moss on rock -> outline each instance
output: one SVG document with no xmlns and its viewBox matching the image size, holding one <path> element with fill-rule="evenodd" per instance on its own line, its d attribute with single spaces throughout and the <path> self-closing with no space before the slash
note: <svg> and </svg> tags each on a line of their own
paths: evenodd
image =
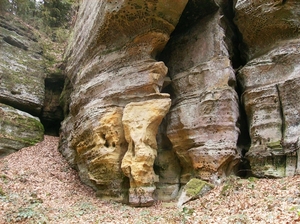
<svg viewBox="0 0 300 224">
<path fill-rule="evenodd" d="M 200 179 L 194 178 L 192 178 L 184 187 L 181 193 L 177 204 L 179 207 L 183 205 L 185 203 L 191 200 L 199 197 L 203 195 L 209 191 L 214 188 L 214 185 Z"/>
<path fill-rule="evenodd" d="M 185 188 L 184 188 L 188 196 L 190 196 L 194 197 L 200 194 L 201 194 L 202 190 L 204 190 L 205 185 L 206 186 L 211 189 L 211 188 L 215 188 L 213 187 L 215 186 L 207 182 L 200 179 L 193 178 L 186 184 Z"/>
<path fill-rule="evenodd" d="M 9 154 L 22 148 L 28 146 L 33 145 L 43 140 L 44 130 L 43 126 L 40 122 L 39 119 L 27 113 L 18 110 L 4 104 L 0 104 L 0 157 Z"/>
</svg>

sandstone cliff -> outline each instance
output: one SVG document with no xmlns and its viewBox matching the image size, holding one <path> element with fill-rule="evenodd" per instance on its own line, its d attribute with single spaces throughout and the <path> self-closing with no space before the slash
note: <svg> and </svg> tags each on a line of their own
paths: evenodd
<svg viewBox="0 0 300 224">
<path fill-rule="evenodd" d="M 218 183 L 228 175 L 234 173 L 238 174 L 241 169 L 252 169 L 243 173 L 259 176 L 283 177 L 297 174 L 299 122 L 297 76 L 299 24 L 299 3 L 295 1 L 227 1 L 223 0 L 171 1 L 125 1 L 82 1 L 72 39 L 67 50 L 67 83 L 63 95 L 66 118 L 62 125 L 60 150 L 72 165 L 78 169 L 83 181 L 97 190 L 99 196 L 127 202 L 134 206 L 148 206 L 156 199 L 167 200 L 174 199 L 183 185 L 194 177 Z"/>
<path fill-rule="evenodd" d="M 59 105 L 59 98 L 63 87 L 64 79 L 63 75 L 54 71 L 50 71 L 52 65 L 55 60 L 49 57 L 49 53 L 45 47 L 44 40 L 35 29 L 24 22 L 15 16 L 8 13 L 4 13 L 0 18 L 0 115 L 0 157 L 16 151 L 24 147 L 35 144 L 43 139 L 44 132 L 56 134 L 53 128 L 58 130 L 60 122 L 63 118 L 62 110 Z"/>
<path fill-rule="evenodd" d="M 261 3 L 254 1 L 238 1 L 235 5 L 236 16 L 235 21 L 241 33 L 242 41 L 241 45 L 242 55 L 247 62 L 245 66 L 239 70 L 237 76 L 241 87 L 242 93 L 241 99 L 246 112 L 251 140 L 251 146 L 246 156 L 250 161 L 251 169 L 254 174 L 261 177 L 267 176 L 276 177 L 291 176 L 299 172 L 299 161 L 298 157 L 299 141 L 299 123 L 300 119 L 299 108 L 299 52 L 299 29 L 300 1 L 283 1 L 265 1 Z"/>
<path fill-rule="evenodd" d="M 81 1 L 73 33 L 65 53 L 66 63 L 65 78 L 56 72 L 45 73 L 44 55 L 29 28 L 25 32 L 0 18 L 1 37 L 0 98 L 0 131 L 0 150 L 5 149 L 9 153 L 41 139 L 43 131 L 41 124 L 35 117 L 39 117 L 45 126 L 64 117 L 61 127 L 59 149 L 71 165 L 78 170 L 82 181 L 95 189 L 100 197 L 128 203 L 133 206 L 149 206 L 156 200 L 171 200 L 177 198 L 180 191 L 190 180 L 201 179 L 217 184 L 231 174 L 264 177 L 279 177 L 292 176 L 299 173 L 299 136 L 300 130 L 299 99 L 299 31 L 300 3 L 295 0 L 268 0 L 264 1 L 224 0 L 161 0 L 149 1 L 131 0 L 113 1 L 102 0 L 98 1 Z M 9 122 L 11 117 L 19 116 L 18 122 Z M 21 140 L 11 133 L 20 133 Z M 63 108 L 63 116 L 59 103 Z M 31 140 L 26 140 L 29 135 Z"/>
</svg>

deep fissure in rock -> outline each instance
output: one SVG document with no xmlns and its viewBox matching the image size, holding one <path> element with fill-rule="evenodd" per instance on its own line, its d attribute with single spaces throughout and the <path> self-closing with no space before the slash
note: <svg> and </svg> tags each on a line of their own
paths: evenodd
<svg viewBox="0 0 300 224">
<path fill-rule="evenodd" d="M 169 46 L 173 39 L 185 33 L 189 33 L 192 27 L 204 18 L 210 15 L 215 13 L 219 10 L 223 10 L 224 15 L 229 23 L 227 24 L 233 32 L 233 34 L 229 35 L 231 39 L 229 40 L 232 45 L 232 52 L 230 52 L 230 58 L 232 66 L 236 70 L 240 67 L 244 65 L 245 63 L 240 54 L 239 47 L 241 39 L 240 34 L 237 28 L 233 22 L 234 14 L 233 5 L 233 1 L 227 1 L 220 4 L 222 5 L 218 5 L 213 1 L 198 1 L 190 0 L 187 5 L 180 19 L 178 24 L 172 34 L 170 39 L 165 48 L 162 52 L 156 59 L 164 61 L 168 68 L 168 62 L 170 55 L 170 50 Z M 250 168 L 249 163 L 245 157 L 246 152 L 247 152 L 251 142 L 249 135 L 247 121 L 244 109 L 240 101 L 242 92 L 241 91 L 238 83 L 234 80 L 228 82 L 228 86 L 235 86 L 235 90 L 238 96 L 239 110 L 239 124 L 240 132 L 237 143 L 237 147 L 241 155 L 241 159 L 236 165 L 234 169 L 235 174 L 241 176 L 245 176 L 249 175 Z M 174 89 L 171 84 L 167 86 L 167 87 L 163 89 L 163 92 L 169 93 L 172 100 L 173 104 L 175 99 Z M 166 122 L 161 125 L 168 125 Z M 172 79 L 170 76 L 170 70 L 168 76 Z M 187 54 L 186 57 L 190 57 Z"/>
<path fill-rule="evenodd" d="M 57 76 L 57 78 L 54 74 L 53 77 L 49 77 L 45 78 L 45 96 L 44 103 L 40 116 L 39 116 L 42 124 L 43 124 L 45 130 L 45 134 L 49 135 L 58 136 L 61 123 L 64 118 L 63 111 L 59 103 L 61 94 L 64 86 L 64 77 L 62 76 Z"/>
</svg>

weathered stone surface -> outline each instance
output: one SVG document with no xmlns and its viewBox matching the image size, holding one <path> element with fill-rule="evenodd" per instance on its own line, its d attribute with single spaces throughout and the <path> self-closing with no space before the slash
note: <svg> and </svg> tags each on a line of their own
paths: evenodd
<svg viewBox="0 0 300 224">
<path fill-rule="evenodd" d="M 245 46 L 243 50 L 246 59 L 250 59 L 244 67 L 238 72 L 238 79 L 242 88 L 243 92 L 242 98 L 247 116 L 251 141 L 251 146 L 246 156 L 250 162 L 252 174 L 262 177 L 266 176 L 277 177 L 290 176 L 295 174 L 299 168 L 297 161 L 299 147 L 298 143 L 299 133 L 299 123 L 300 119 L 298 97 L 300 51 L 299 32 L 298 28 L 300 24 L 298 17 L 300 12 L 298 1 L 266 1 L 262 2 L 250 1 L 237 1 L 235 8 L 236 12 L 236 16 L 235 20 L 242 35 Z"/>
<path fill-rule="evenodd" d="M 41 46 L 36 42 L 36 38 L 33 32 L 30 28 L 24 26 L 23 30 L 15 26 L 15 24 L 7 19 L 0 17 L 0 102 L 9 105 L 37 116 L 40 114 L 44 101 L 45 91 L 44 80 L 45 76 L 44 65 L 44 61 L 41 55 Z"/>
<path fill-rule="evenodd" d="M 237 141 L 239 133 L 237 122 L 239 116 L 238 105 L 238 98 L 234 88 L 235 86 L 235 75 L 230 61 L 230 57 L 232 48 L 230 39 L 232 32 L 221 10 L 219 10 L 209 15 L 198 21 L 187 31 L 183 34 L 174 36 L 166 48 L 162 56 L 168 67 L 170 76 L 172 80 L 172 93 L 173 98 L 172 105 L 168 118 L 167 135 L 170 140 L 182 166 L 181 179 L 181 183 L 187 183 L 193 176 L 212 181 L 215 175 L 221 177 L 226 174 L 227 170 L 231 172 L 231 167 L 239 156 L 237 149 Z"/>
<path fill-rule="evenodd" d="M 63 119 L 63 115 L 59 100 L 64 81 L 64 74 L 60 71 L 64 68 L 54 67 L 59 57 L 52 57 L 54 48 L 48 48 L 44 45 L 51 45 L 52 43 L 46 43 L 45 38 L 38 34 L 38 31 L 16 16 L 9 13 L 3 13 L 0 17 L 0 102 L 5 107 L 10 106 L 19 110 L 23 117 L 13 123 L 10 113 L 4 113 L 1 118 L 3 122 L 7 121 L 5 129 L 15 131 L 15 135 L 8 137 L 3 140 L 2 150 L 13 152 L 23 147 L 28 146 L 42 140 L 43 130 L 45 130 L 46 134 L 58 135 L 60 123 Z M 31 119 L 29 113 L 35 117 L 39 117 L 40 121 L 32 122 L 36 119 Z M 19 124 L 24 120 L 25 124 Z M 1 134 L 8 136 L 6 132 Z"/>
<path fill-rule="evenodd" d="M 223 0 L 169 1 L 140 1 L 136 0 L 110 1 L 82 1 L 72 39 L 66 52 L 67 65 L 66 70 L 67 76 L 63 93 L 61 99 L 66 117 L 62 124 L 60 150 L 74 168 L 78 169 L 82 181 L 93 187 L 101 197 L 128 202 L 134 206 L 150 206 L 156 198 L 166 200 L 175 199 L 181 187 L 195 177 L 217 183 L 224 177 L 234 171 L 234 167 L 248 149 L 246 157 L 250 162 L 252 173 L 258 176 L 269 176 L 278 177 L 297 174 L 299 167 L 298 139 L 299 133 L 298 88 L 299 70 L 299 3 L 295 1 L 238 1 L 227 1 Z M 244 133 L 240 134 L 239 120 L 242 110 L 239 106 L 239 99 L 236 89 L 240 93 L 247 120 L 240 123 L 249 125 L 249 137 Z M 236 70 L 240 66 L 238 75 L 239 87 L 236 86 Z M 168 111 L 170 98 L 172 103 L 169 113 L 164 117 Z M 233 15 L 238 30 L 232 25 Z M 156 114 L 152 108 L 158 108 Z M 237 34 L 241 38 L 238 43 Z"/>
<path fill-rule="evenodd" d="M 123 109 L 132 103 L 140 103 L 170 98 L 167 94 L 160 94 L 168 68 L 161 62 L 157 62 L 154 58 L 164 47 L 176 25 L 187 0 L 177 1 L 175 5 L 170 1 L 127 1 L 82 1 L 78 16 L 78 20 L 74 29 L 73 39 L 68 47 L 67 54 L 68 61 L 66 70 L 68 78 L 62 100 L 65 110 L 68 114 L 62 125 L 60 151 L 68 157 L 70 163 L 78 168 L 82 180 L 96 189 L 99 196 L 112 198 L 116 200 L 128 200 L 126 196 L 129 192 L 129 202 L 133 205 L 144 206 L 153 203 L 154 180 L 140 181 L 138 176 L 127 171 L 127 166 L 138 174 L 143 172 L 143 167 L 138 165 L 131 167 L 127 165 L 134 162 L 135 158 L 128 156 L 132 149 L 130 138 L 135 139 L 131 131 L 124 129 L 122 122 L 124 118 Z M 148 134 L 152 136 L 148 139 L 143 139 L 150 145 L 145 145 L 149 150 L 144 158 L 145 162 L 149 159 L 148 172 L 153 174 L 154 152 L 156 148 L 154 142 L 156 132 L 149 132 L 148 128 L 146 133 L 141 132 L 142 135 Z M 153 116 L 148 122 L 150 126 L 157 127 L 162 119 L 161 115 Z M 121 161 L 129 146 L 129 150 L 125 157 L 123 165 L 124 175 L 121 169 Z M 140 117 L 147 114 L 137 114 L 133 121 L 141 122 Z M 146 103 L 144 109 L 141 105 L 141 110 L 144 111 L 148 108 Z M 135 146 L 140 144 L 134 140 Z M 162 110 L 167 112 L 167 106 Z M 129 124 L 125 122 L 127 129 Z M 158 120 L 150 120 L 154 118 Z"/>
<path fill-rule="evenodd" d="M 159 182 L 159 177 L 155 174 L 153 169 L 154 161 L 157 156 L 157 145 L 156 138 L 158 127 L 168 111 L 171 105 L 171 101 L 168 97 L 167 99 L 158 99 L 126 104 L 124 110 L 124 114 L 122 120 L 124 130 L 125 138 L 128 143 L 128 149 L 122 161 L 122 165 L 121 166 L 124 173 L 130 179 L 129 203 L 134 206 L 147 205 L 153 204 L 154 200 L 153 195 L 155 188 L 155 183 Z M 147 196 L 144 198 L 142 191 L 146 192 Z M 145 187 L 148 190 L 144 190 Z"/>
<path fill-rule="evenodd" d="M 299 19 L 300 7 L 300 2 L 296 0 L 269 0 L 261 1 L 251 0 L 247 1 L 243 0 L 235 0 L 235 16 L 234 20 L 242 36 L 241 50 L 245 60 L 248 61 L 260 55 L 264 54 L 271 49 L 279 45 L 281 41 L 293 39 L 299 37 L 299 27 L 300 23 Z"/>
<path fill-rule="evenodd" d="M 6 105 L 0 103 L 0 157 L 7 155 L 27 146 L 33 145 L 43 140 L 44 129 L 38 118 L 34 117 L 29 114 Z"/>
<path fill-rule="evenodd" d="M 251 61 L 239 72 L 239 79 L 244 87 L 243 100 L 248 119 L 251 142 L 251 146 L 247 155 L 252 165 L 252 172 L 259 176 L 271 176 L 280 177 L 288 175 L 294 175 L 297 167 L 296 160 L 296 155 L 298 148 L 299 119 L 298 108 L 298 94 L 299 77 L 298 66 L 300 57 L 298 48 L 300 45 L 294 43 L 278 47 L 267 54 Z M 294 171 L 286 170 L 290 159 L 284 159 L 290 156 L 294 157 L 293 166 Z M 272 163 L 272 158 L 277 161 Z M 256 83 L 259 78 L 260 83 Z M 287 51 L 292 53 L 286 54 Z"/>
<path fill-rule="evenodd" d="M 122 108 L 115 107 L 105 111 L 99 119 L 98 121 L 94 120 L 92 116 L 89 117 L 90 121 L 87 118 L 83 124 L 76 123 L 77 126 L 72 135 L 78 137 L 71 140 L 72 145 L 76 146 L 77 157 L 76 162 L 81 179 L 96 189 L 98 195 L 104 198 L 108 197 L 108 198 L 112 197 L 118 201 L 123 201 L 123 185 L 126 181 L 120 167 L 121 161 L 127 146 L 123 132 L 122 123 Z M 84 132 L 77 135 L 76 131 L 84 129 Z"/>
</svg>

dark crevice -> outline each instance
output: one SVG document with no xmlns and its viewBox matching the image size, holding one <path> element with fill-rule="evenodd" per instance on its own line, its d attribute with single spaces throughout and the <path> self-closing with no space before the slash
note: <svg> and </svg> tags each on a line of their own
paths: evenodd
<svg viewBox="0 0 300 224">
<path fill-rule="evenodd" d="M 279 103 L 280 116 L 282 124 L 281 125 L 281 131 L 282 137 L 281 141 L 283 145 L 284 143 L 285 127 L 285 120 L 283 108 L 282 101 L 279 88 L 278 84 L 276 84 L 276 89 L 278 97 Z"/>
<path fill-rule="evenodd" d="M 32 102 L 28 102 L 28 101 L 21 102 L 17 99 L 7 97 L 3 96 L 0 96 L 0 103 L 5 104 L 14 108 L 28 113 L 34 116 L 38 116 L 40 112 L 40 106 Z M 12 90 L 14 93 L 18 93 L 16 92 L 15 92 Z"/>
<path fill-rule="evenodd" d="M 22 49 L 26 51 L 28 50 L 28 45 L 27 47 L 24 43 L 17 39 L 11 36 L 7 36 L 3 38 L 4 41 L 9 44 L 15 47 Z"/>
<path fill-rule="evenodd" d="M 56 77 L 54 76 L 50 77 L 50 76 L 45 79 L 45 98 L 43 107 L 41 113 L 39 117 L 43 125 L 45 130 L 45 134 L 49 135 L 58 136 L 61 124 L 64 118 L 63 110 L 61 106 L 59 104 L 59 100 L 64 84 L 64 77 Z"/>
<path fill-rule="evenodd" d="M 235 90 L 238 96 L 239 102 L 238 101 L 239 107 L 239 115 L 238 124 L 240 132 L 237 143 L 237 147 L 241 156 L 240 162 L 237 167 L 236 175 L 242 177 L 246 177 L 251 175 L 251 168 L 249 160 L 245 157 L 251 145 L 251 139 L 249 131 L 249 125 L 247 121 L 247 116 L 244 105 L 243 106 L 242 99 L 243 90 L 240 82 L 236 82 Z M 225 15 L 228 20 L 231 29 L 234 34 L 231 39 L 231 43 L 233 48 L 232 54 L 230 58 L 232 63 L 232 67 L 236 70 L 236 76 L 238 70 L 243 67 L 246 63 L 243 57 L 243 53 L 241 52 L 240 47 L 242 44 L 242 36 L 234 22 L 235 13 L 234 10 L 234 0 L 230 0 L 222 6 Z"/>
<path fill-rule="evenodd" d="M 243 58 L 242 53 L 240 47 L 242 44 L 242 36 L 234 22 L 235 13 L 234 10 L 234 2 L 233 0 L 229 0 L 227 5 L 226 3 L 223 10 L 223 11 L 226 16 L 226 18 L 230 21 L 229 24 L 231 29 L 234 34 L 231 40 L 231 43 L 233 47 L 233 54 L 231 57 L 232 67 L 235 69 L 237 69 L 245 65 L 247 63 L 246 62 Z"/>
<path fill-rule="evenodd" d="M 132 153 L 132 156 L 135 157 L 135 144 L 133 140 L 131 140 L 130 144 L 129 142 L 129 147 Z"/>
<path fill-rule="evenodd" d="M 205 17 L 214 13 L 220 10 L 224 17 L 221 19 L 220 24 L 226 31 L 226 35 L 224 40 L 229 47 L 230 58 L 233 69 L 238 70 L 246 64 L 246 61 L 243 56 L 240 46 L 242 46 L 242 36 L 234 22 L 235 13 L 234 10 L 234 0 L 223 1 L 219 6 L 214 1 L 206 0 L 208 1 L 190 0 L 187 5 L 180 19 L 178 24 L 172 34 L 170 40 L 161 54 L 157 56 L 157 60 L 163 60 L 167 65 L 170 56 L 169 47 L 174 39 L 179 35 L 187 34 L 192 27 Z M 238 176 L 245 177 L 251 175 L 251 169 L 250 164 L 246 157 L 246 153 L 247 153 L 251 144 L 251 140 L 249 132 L 249 125 L 248 125 L 246 112 L 244 106 L 241 101 L 243 91 L 241 83 L 236 83 L 236 80 L 229 80 L 228 85 L 233 87 L 237 93 L 239 100 L 239 118 L 238 125 L 240 130 L 240 134 L 238 138 L 237 147 L 241 156 L 236 173 Z M 174 103 L 175 95 L 172 85 L 168 85 L 161 91 L 164 93 L 169 93 L 173 103 Z"/>
<path fill-rule="evenodd" d="M 107 140 L 105 140 L 105 142 L 104 146 L 108 148 L 109 146 L 109 144 Z"/>
<path fill-rule="evenodd" d="M 183 12 L 177 25 L 175 30 L 173 31 L 172 35 L 175 35 L 180 34 L 186 31 L 199 20 L 212 13 L 218 10 L 218 6 L 216 4 L 214 0 L 189 0 Z"/>
<path fill-rule="evenodd" d="M 243 91 L 241 85 L 241 83 L 237 82 L 236 91 L 238 95 L 239 101 L 239 119 L 238 121 L 239 125 L 240 133 L 238 138 L 237 147 L 240 150 L 241 158 L 237 173 L 236 175 L 240 176 L 241 177 L 246 177 L 251 175 L 251 170 L 250 163 L 246 157 L 246 153 L 247 153 L 251 145 L 251 139 L 249 131 L 249 126 L 247 116 L 244 105 L 242 101 L 242 97 Z"/>
</svg>

